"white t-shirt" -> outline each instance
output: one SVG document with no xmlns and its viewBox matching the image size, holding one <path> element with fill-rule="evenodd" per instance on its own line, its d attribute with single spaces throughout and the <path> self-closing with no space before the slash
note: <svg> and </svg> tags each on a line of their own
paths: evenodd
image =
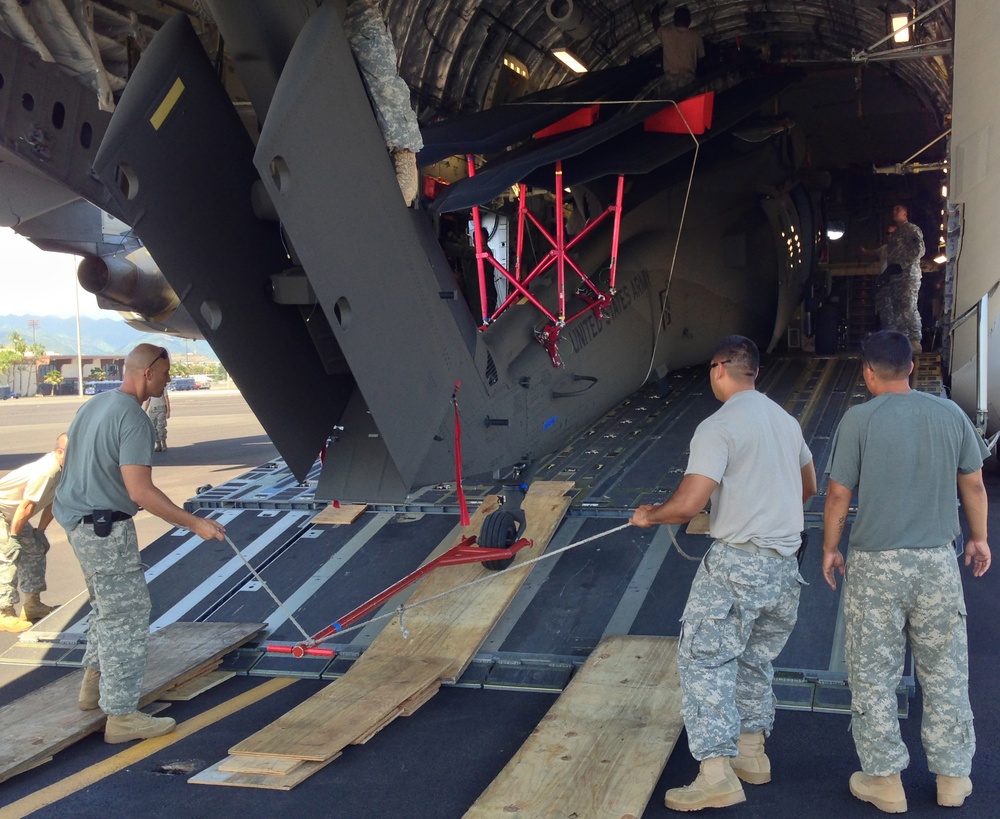
<svg viewBox="0 0 1000 819">
<path fill-rule="evenodd" d="M 798 421 L 765 395 L 755 390 L 744 390 L 734 394 L 713 414 L 699 424 L 692 439 L 686 473 L 700 474 L 719 483 L 711 498 L 710 533 L 713 538 L 733 543 L 753 543 L 791 556 L 800 545 L 804 524 L 801 469 L 813 459 L 804 439 Z"/>
<path fill-rule="evenodd" d="M 0 513 L 10 525 L 13 521 L 13 517 L 22 500 L 28 500 L 34 503 L 36 512 L 46 507 L 52 502 L 62 473 L 62 469 L 54 452 L 50 452 L 38 459 L 10 472 L 0 480 Z"/>
</svg>

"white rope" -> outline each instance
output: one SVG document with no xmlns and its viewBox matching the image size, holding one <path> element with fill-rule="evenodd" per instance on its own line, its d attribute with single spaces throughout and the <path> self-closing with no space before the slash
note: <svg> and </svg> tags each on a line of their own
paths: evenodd
<svg viewBox="0 0 1000 819">
<path fill-rule="evenodd" d="M 676 535 L 676 528 L 668 525 L 667 527 L 670 534 L 671 540 L 674 547 L 679 554 L 686 559 L 692 561 L 701 561 L 705 555 L 699 556 L 693 556 L 686 553 L 679 545 Z"/>
<path fill-rule="evenodd" d="M 294 617 L 284 606 L 277 596 L 272 592 L 262 577 L 247 560 L 239 549 L 227 535 L 223 535 L 225 539 L 256 580 L 260 583 L 262 588 L 267 592 L 277 605 L 279 610 L 295 625 L 307 641 L 311 639 L 310 635 L 306 632 Z"/>
</svg>

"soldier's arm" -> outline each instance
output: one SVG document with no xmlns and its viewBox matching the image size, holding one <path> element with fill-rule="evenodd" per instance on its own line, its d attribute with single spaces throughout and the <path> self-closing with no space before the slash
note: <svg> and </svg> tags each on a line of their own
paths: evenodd
<svg viewBox="0 0 1000 819">
<path fill-rule="evenodd" d="M 661 524 L 678 524 L 687 523 L 705 507 L 718 483 L 708 477 L 694 473 L 687 473 L 678 487 L 665 503 L 658 505 L 643 505 L 637 508 L 630 519 L 631 524 L 644 528 Z"/>
<path fill-rule="evenodd" d="M 16 535 L 20 534 L 24 526 L 34 513 L 36 505 L 34 501 L 23 499 L 16 510 L 12 519 L 10 529 L 10 533 Z"/>
<path fill-rule="evenodd" d="M 987 522 L 988 500 L 981 469 L 967 474 L 957 473 L 958 487 L 969 528 L 970 535 L 965 544 L 965 566 L 973 565 L 973 573 L 975 577 L 983 576 L 991 564 L 991 552 L 988 542 Z"/>
<path fill-rule="evenodd" d="M 853 490 L 831 479 L 828 483 L 824 514 L 824 532 L 822 569 L 825 580 L 832 589 L 836 590 L 836 572 L 844 573 L 844 560 L 839 548 L 845 527 Z"/>
</svg>

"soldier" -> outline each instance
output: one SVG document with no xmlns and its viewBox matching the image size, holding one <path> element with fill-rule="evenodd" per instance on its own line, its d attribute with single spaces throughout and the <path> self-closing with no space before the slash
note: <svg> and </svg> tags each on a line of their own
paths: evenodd
<svg viewBox="0 0 1000 819">
<path fill-rule="evenodd" d="M 635 526 L 687 523 L 711 501 L 710 532 L 714 540 L 696 574 L 683 615 L 678 657 L 683 715 L 691 752 L 701 762 L 700 773 L 691 785 L 666 791 L 665 805 L 672 810 L 688 811 L 738 804 L 746 799 L 740 781 L 761 785 L 771 780 L 770 763 L 763 746 L 775 719 L 772 660 L 780 653 L 796 621 L 801 579 L 795 555 L 800 546 L 804 520 L 802 504 L 817 491 L 812 457 L 797 421 L 754 387 L 760 359 L 755 343 L 743 336 L 729 336 L 718 345 L 708 369 L 713 393 L 724 405 L 698 426 L 692 439 L 686 474 L 674 494 L 661 506 L 641 505 L 630 519 Z"/>
<path fill-rule="evenodd" d="M 886 252 L 886 265 L 887 282 L 877 293 L 878 309 L 882 329 L 898 331 L 909 337 L 913 352 L 921 352 L 922 328 L 917 303 L 921 280 L 920 260 L 924 254 L 925 248 L 921 228 L 908 220 L 908 209 L 903 205 L 896 205 L 893 209 L 894 231 L 887 237 Z"/>
<path fill-rule="evenodd" d="M 672 25 L 661 26 L 659 16 L 659 8 L 655 8 L 651 16 L 653 28 L 660 40 L 662 52 L 663 79 L 661 85 L 661 90 L 668 92 L 684 86 L 695 79 L 698 60 L 705 56 L 704 44 L 701 36 L 690 29 L 691 21 L 690 9 L 682 5 L 675 9 Z"/>
<path fill-rule="evenodd" d="M 350 0 L 343 25 L 353 54 L 359 66 L 363 80 L 388 149 L 406 207 L 411 206 L 418 196 L 419 177 L 415 155 L 424 147 L 416 115 L 411 106 L 409 89 L 397 72 L 397 54 L 389 31 L 376 4 L 367 0 Z"/>
<path fill-rule="evenodd" d="M 975 739 L 968 689 L 968 655 L 963 592 L 953 541 L 961 533 L 956 502 L 960 493 L 971 533 L 965 545 L 965 566 L 972 564 L 974 577 L 981 577 L 990 567 L 991 555 L 987 539 L 987 498 L 981 471 L 988 449 L 962 410 L 949 400 L 910 390 L 908 378 L 912 368 L 910 341 L 901 332 L 881 331 L 870 336 L 863 345 L 862 362 L 864 381 L 874 398 L 847 411 L 833 438 L 825 512 L 823 574 L 831 588 L 836 589 L 836 572 L 846 573 L 839 547 L 854 489 L 858 491 L 858 513 L 849 538 L 850 551 L 844 590 L 845 649 L 852 700 L 851 728 L 862 769 L 850 777 L 850 793 L 886 812 L 903 812 L 908 808 L 900 774 L 910 761 L 899 730 L 895 693 L 903 668 L 907 634 L 924 698 L 922 737 L 930 771 L 937 774 L 937 802 L 943 806 L 961 806 L 972 791 L 970 775 Z"/>
<path fill-rule="evenodd" d="M 79 409 L 70 427 L 69 436 L 75 443 L 67 454 L 63 476 L 53 506 L 55 518 L 62 525 L 81 564 L 92 607 L 79 703 L 81 710 L 100 708 L 108 715 L 104 741 L 113 744 L 163 735 L 175 729 L 174 719 L 156 718 L 138 711 L 146 658 L 151 602 L 140 559 L 133 516 L 141 507 L 175 526 L 187 528 L 204 539 L 223 539 L 225 530 L 218 522 L 192 515 L 171 502 L 152 482 L 151 465 L 155 431 L 140 405 L 150 396 L 160 396 L 170 379 L 167 349 L 140 343 L 126 358 L 123 383 L 119 389 L 95 395 Z"/>
<path fill-rule="evenodd" d="M 143 403 L 143 408 L 150 420 L 154 428 L 155 438 L 154 451 L 165 451 L 167 447 L 167 422 L 171 411 L 168 393 L 165 389 L 161 397 L 151 396 Z"/>
<path fill-rule="evenodd" d="M 66 433 L 58 435 L 56 448 L 41 458 L 12 471 L 0 480 L 0 631 L 16 633 L 29 629 L 32 622 L 48 615 L 54 609 L 41 602 L 40 595 L 47 588 L 45 580 L 47 556 L 50 547 L 45 531 L 52 518 L 51 506 L 62 472 L 67 443 Z M 19 586 L 25 597 L 20 619 L 15 614 Z M 32 526 L 29 521 L 38 509 L 40 513 L 37 527 Z"/>
</svg>

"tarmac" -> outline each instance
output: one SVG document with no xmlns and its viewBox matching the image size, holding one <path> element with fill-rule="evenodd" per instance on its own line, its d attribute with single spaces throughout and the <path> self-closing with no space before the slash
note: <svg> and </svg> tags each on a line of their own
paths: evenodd
<svg viewBox="0 0 1000 819">
<path fill-rule="evenodd" d="M 410 718 L 396 720 L 361 748 L 349 748 L 343 756 L 289 792 L 189 785 L 186 778 L 225 757 L 229 748 L 318 691 L 323 681 L 237 677 L 187 702 L 172 703 L 168 713 L 179 722 L 175 734 L 126 746 L 108 746 L 97 733 L 58 753 L 53 760 L 0 785 L 0 817 L 183 817 L 187 819 L 288 814 L 348 817 L 460 818 L 516 751 L 555 700 L 552 693 L 445 688 Z M 851 797 L 846 783 L 858 766 L 847 715 L 780 710 L 767 747 L 775 777 L 767 786 L 746 786 L 746 803 L 707 814 L 774 819 L 878 816 L 880 811 Z M 903 774 L 911 816 L 1000 817 L 1000 785 L 997 781 L 1000 715 L 996 694 L 1000 668 L 993 630 L 1000 607 L 1000 568 L 976 580 L 964 569 L 970 649 L 971 693 L 979 745 L 973 771 L 974 793 L 958 811 L 935 806 L 934 783 L 919 742 L 920 696 L 919 686 L 901 730 L 911 752 L 911 764 Z M 277 455 L 238 392 L 173 394 L 168 451 L 158 454 L 153 480 L 178 503 L 194 494 L 196 487 L 225 482 Z M 82 401 L 75 398 L 35 398 L 0 402 L 0 474 L 48 451 Z M 58 524 L 52 525 L 46 602 L 66 603 L 85 593 L 78 565 Z M 664 790 L 691 782 L 697 770 L 682 733 L 642 818 L 675 815 L 661 803 Z M 66 669 L 0 665 L 0 706 L 53 680 Z M 145 513 L 137 516 L 140 543 L 148 544 L 171 528 Z M 987 475 L 993 532 L 1000 521 L 1000 478 L 991 470 Z M 17 640 L 15 635 L 0 634 L 0 652 Z M 805 559 L 819 560 L 818 548 Z"/>
</svg>

